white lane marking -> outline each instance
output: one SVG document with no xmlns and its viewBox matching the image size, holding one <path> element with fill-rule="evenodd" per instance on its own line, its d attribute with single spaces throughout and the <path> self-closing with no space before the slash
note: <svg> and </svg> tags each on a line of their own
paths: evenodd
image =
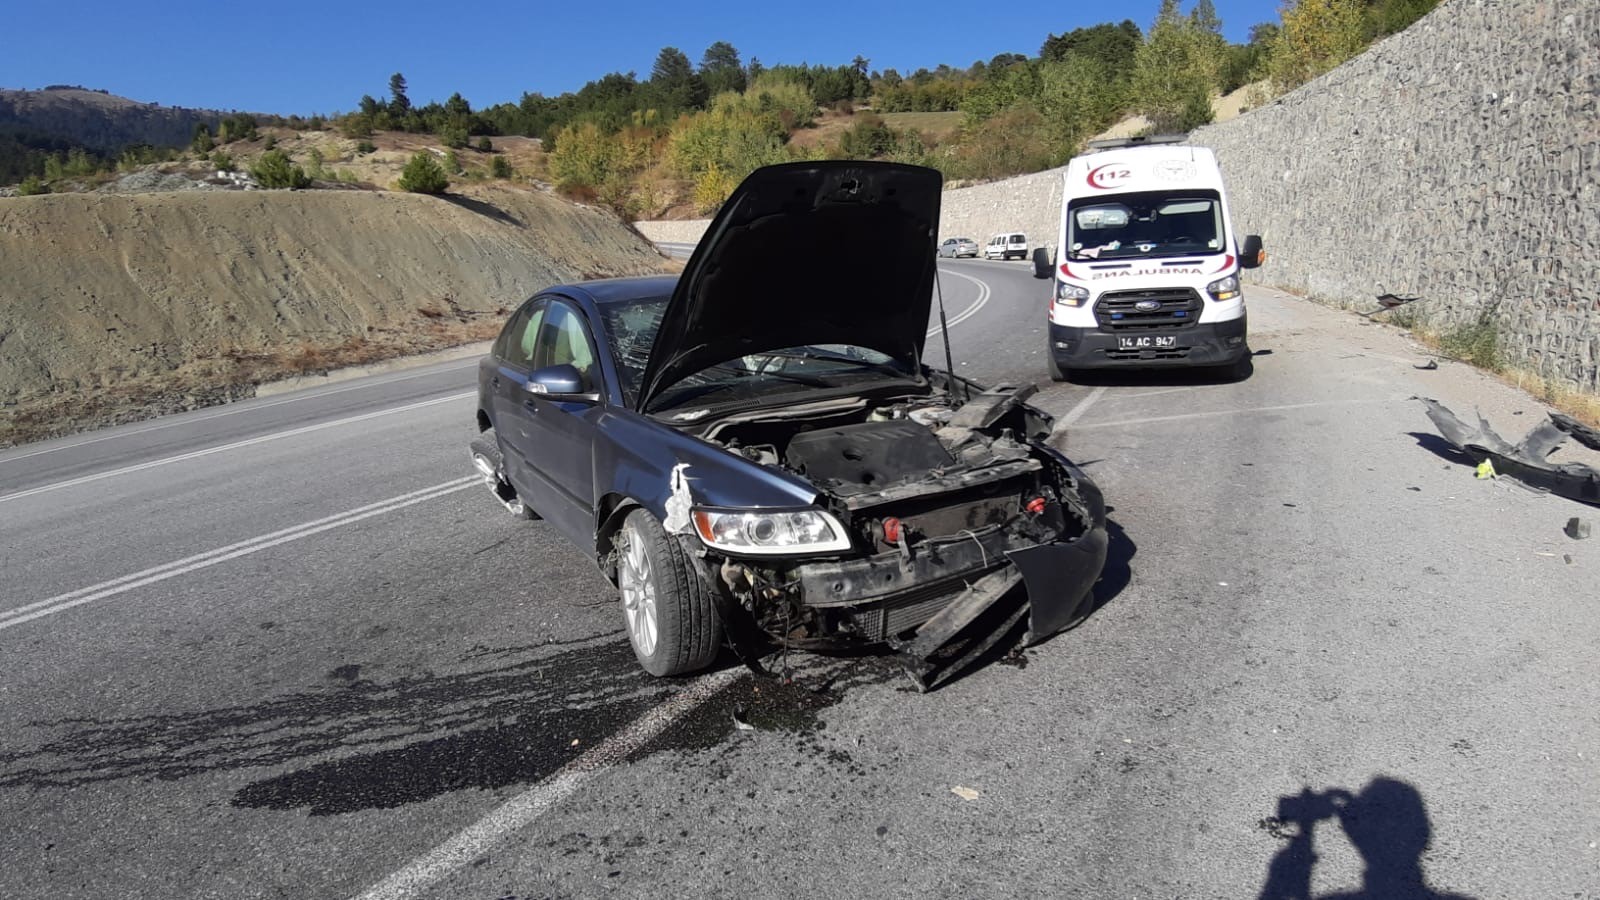
<svg viewBox="0 0 1600 900">
<path fill-rule="evenodd" d="M 985 282 L 972 276 L 952 270 L 940 269 L 939 272 L 954 275 L 976 284 L 979 289 L 978 297 L 971 305 L 947 321 L 947 325 L 951 327 L 970 318 L 982 309 L 988 302 L 992 293 L 990 286 Z M 935 326 L 928 331 L 926 337 L 936 336 L 941 330 L 941 326 Z"/>
<path fill-rule="evenodd" d="M 471 365 L 440 368 L 373 380 L 365 379 L 359 384 L 343 387 L 297 393 L 283 398 L 246 405 L 234 404 L 230 408 L 208 414 L 163 421 L 143 427 L 33 450 L 29 452 L 1 457 L 0 465 L 48 453 L 75 448 L 110 440 L 138 435 L 173 427 L 204 422 L 227 416 L 250 412 L 292 402 L 329 396 L 350 391 L 379 386 L 409 379 L 475 368 L 478 362 L 474 361 Z"/>
<path fill-rule="evenodd" d="M 1110 428 L 1214 417 L 1326 407 L 1330 408 L 1381 404 L 1395 402 L 1394 397 L 1374 400 L 1325 402 L 1314 402 L 1214 411 L 1141 418 L 1107 422 L 1099 422 L 1078 426 L 1079 429 Z"/>
<path fill-rule="evenodd" d="M 373 504 L 262 536 L 43 600 L 0 613 L 0 631 L 53 614 L 277 546 L 463 490 L 481 480 L 475 475 L 456 479 Z"/>
<path fill-rule="evenodd" d="M 714 696 L 735 680 L 740 670 L 726 670 L 702 677 L 577 758 L 549 778 L 503 804 L 463 831 L 359 895 L 355 900 L 397 900 L 418 894 L 453 872 L 471 864 L 515 832 L 527 826 L 559 802 L 565 800 L 605 768 L 619 763 L 682 717 Z"/>
<path fill-rule="evenodd" d="M 438 490 L 448 485 L 469 482 L 479 476 L 465 476 L 449 482 L 432 486 L 318 519 L 296 525 L 164 564 L 15 608 L 0 610 L 0 620 L 84 595 L 120 585 L 126 582 L 140 579 L 173 568 L 177 568 L 261 542 L 381 507 Z"/>
<path fill-rule="evenodd" d="M 428 400 L 260 436 L 224 445 L 217 446 L 49 484 L 0 496 L 0 503 L 66 488 L 214 454 L 363 421 L 382 416 L 476 396 L 476 391 L 468 391 Z"/>
<path fill-rule="evenodd" d="M 1175 388 L 1158 389 L 1139 392 L 1120 392 L 1112 398 L 1115 400 L 1124 400 L 1151 397 L 1174 393 L 1194 392 L 1194 387 L 1173 387 Z"/>
<path fill-rule="evenodd" d="M 1087 412 L 1089 408 L 1105 394 L 1107 390 L 1106 384 L 1097 387 L 1081 400 L 1067 413 L 1059 420 L 1058 427 L 1064 427 L 1073 424 Z M 1091 426 L 1078 426 L 1082 428 Z"/>
</svg>

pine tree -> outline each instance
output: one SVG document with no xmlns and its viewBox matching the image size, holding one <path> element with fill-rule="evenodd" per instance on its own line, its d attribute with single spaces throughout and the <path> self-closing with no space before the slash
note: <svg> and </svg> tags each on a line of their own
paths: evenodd
<svg viewBox="0 0 1600 900">
<path fill-rule="evenodd" d="M 737 50 L 729 43 L 719 40 L 708 47 L 702 57 L 699 74 L 704 82 L 709 96 L 713 96 L 728 91 L 743 92 L 747 84 L 745 73 Z"/>
<path fill-rule="evenodd" d="M 391 115 L 397 118 L 401 117 L 412 108 L 407 93 L 407 83 L 402 73 L 396 72 L 390 77 L 389 86 L 392 98 L 389 107 Z"/>
</svg>

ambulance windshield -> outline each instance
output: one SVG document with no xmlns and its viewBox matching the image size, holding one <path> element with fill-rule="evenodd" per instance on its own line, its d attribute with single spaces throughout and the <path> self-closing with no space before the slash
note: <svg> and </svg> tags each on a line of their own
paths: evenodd
<svg viewBox="0 0 1600 900">
<path fill-rule="evenodd" d="M 1221 253 L 1226 248 L 1220 199 L 1210 192 L 1191 192 L 1177 193 L 1158 192 L 1122 195 L 1115 198 L 1090 198 L 1074 202 L 1069 208 L 1068 259 L 1115 259 L 1187 256 Z"/>
</svg>

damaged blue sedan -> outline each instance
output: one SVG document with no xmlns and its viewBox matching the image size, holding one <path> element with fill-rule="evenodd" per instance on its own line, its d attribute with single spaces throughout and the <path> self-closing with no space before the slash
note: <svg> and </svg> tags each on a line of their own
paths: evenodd
<svg viewBox="0 0 1600 900">
<path fill-rule="evenodd" d="M 820 648 L 846 643 L 885 643 L 901 654 L 920 687 L 965 664 L 1026 619 L 1027 640 L 1049 637 L 1082 615 L 1107 553 L 1105 506 L 1098 487 L 1050 444 L 1051 417 L 1026 403 L 1034 387 L 979 387 L 923 360 L 933 294 L 942 177 L 932 169 L 887 163 L 815 162 L 768 167 L 754 172 L 726 202 L 680 276 L 608 280 L 549 288 L 517 308 L 481 366 L 474 464 L 497 499 L 516 515 L 542 518 L 595 560 L 619 590 L 628 637 L 643 669 L 663 677 L 711 666 L 726 641 L 748 660 L 764 646 Z M 870 260 L 834 252 L 839 245 L 881 248 Z"/>
</svg>

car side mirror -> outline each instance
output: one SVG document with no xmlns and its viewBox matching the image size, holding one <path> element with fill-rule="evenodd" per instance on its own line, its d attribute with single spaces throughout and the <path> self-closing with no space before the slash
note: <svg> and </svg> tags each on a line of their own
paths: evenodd
<svg viewBox="0 0 1600 900">
<path fill-rule="evenodd" d="M 1247 235 L 1241 250 L 1240 264 L 1242 268 L 1251 269 L 1258 267 L 1264 263 L 1267 257 L 1266 252 L 1263 248 L 1262 239 L 1259 235 Z"/>
<path fill-rule="evenodd" d="M 584 392 L 583 375 L 571 364 L 557 364 L 534 371 L 529 377 L 526 386 L 527 393 L 555 398 L 584 399 L 599 399 L 596 394 Z"/>
<path fill-rule="evenodd" d="M 1051 278 L 1053 265 L 1053 258 L 1048 248 L 1044 247 L 1037 247 L 1033 252 L 1034 277 L 1040 279 Z"/>
</svg>

